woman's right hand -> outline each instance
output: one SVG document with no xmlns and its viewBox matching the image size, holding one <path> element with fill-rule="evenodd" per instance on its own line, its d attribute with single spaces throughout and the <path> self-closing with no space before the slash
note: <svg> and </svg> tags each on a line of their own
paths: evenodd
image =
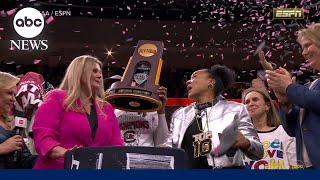
<svg viewBox="0 0 320 180">
<path fill-rule="evenodd" d="M 14 136 L 7 139 L 7 140 L 0 144 L 1 148 L 1 152 L 0 154 L 7 154 L 14 151 L 19 150 L 21 150 L 23 145 L 23 139 L 20 135 L 16 135 Z"/>
<path fill-rule="evenodd" d="M 72 151 L 70 150 L 76 149 L 82 147 L 81 145 L 75 145 L 74 147 L 67 149 L 60 146 L 57 146 L 52 149 L 50 156 L 50 158 L 55 159 L 64 157 L 67 152 L 68 151 Z"/>
<path fill-rule="evenodd" d="M 60 146 L 57 146 L 53 148 L 50 154 L 50 158 L 55 159 L 64 157 L 65 154 L 68 150 Z"/>
</svg>

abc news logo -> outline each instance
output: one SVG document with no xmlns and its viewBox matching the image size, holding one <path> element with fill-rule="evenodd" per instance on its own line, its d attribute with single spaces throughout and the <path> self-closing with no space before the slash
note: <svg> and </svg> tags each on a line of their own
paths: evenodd
<svg viewBox="0 0 320 180">
<path fill-rule="evenodd" d="M 303 19 L 304 17 L 304 13 L 303 9 L 299 8 L 286 8 L 280 9 L 274 8 L 273 11 L 273 19 Z"/>
<path fill-rule="evenodd" d="M 24 50 L 28 51 L 33 50 L 47 50 L 48 48 L 48 41 L 46 40 L 39 40 L 29 39 L 35 37 L 39 35 L 42 31 L 44 27 L 45 22 L 42 14 L 37 10 L 33 8 L 27 7 L 28 8 L 24 8 L 17 12 L 14 18 L 13 25 L 16 32 L 21 36 L 30 40 L 22 39 L 24 40 L 10 40 L 10 49 Z"/>
<path fill-rule="evenodd" d="M 17 19 L 15 22 L 17 27 L 22 28 L 26 26 L 27 27 L 32 27 L 34 25 L 36 27 L 41 27 L 42 23 L 41 19 L 35 19 L 34 21 L 25 16 L 24 19 Z"/>
</svg>

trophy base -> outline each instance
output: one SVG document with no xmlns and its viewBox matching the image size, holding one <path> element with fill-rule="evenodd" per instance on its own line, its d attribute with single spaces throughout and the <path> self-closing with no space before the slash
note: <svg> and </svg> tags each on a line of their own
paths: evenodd
<svg viewBox="0 0 320 180">
<path fill-rule="evenodd" d="M 112 95 L 108 95 L 105 99 L 107 101 L 118 109 L 131 112 L 152 112 L 160 110 L 161 106 L 162 106 L 162 102 L 156 99 L 149 96 L 145 96 L 136 94 L 110 94 Z"/>
</svg>

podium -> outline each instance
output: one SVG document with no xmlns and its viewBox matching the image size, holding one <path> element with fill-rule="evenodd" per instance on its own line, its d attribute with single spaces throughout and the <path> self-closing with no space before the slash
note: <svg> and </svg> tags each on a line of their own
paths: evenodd
<svg viewBox="0 0 320 180">
<path fill-rule="evenodd" d="M 66 153 L 64 167 L 66 169 L 187 169 L 187 156 L 184 150 L 180 149 L 165 147 L 152 147 L 130 146 L 119 146 L 117 147 L 99 147 L 81 148 L 75 149 Z"/>
</svg>

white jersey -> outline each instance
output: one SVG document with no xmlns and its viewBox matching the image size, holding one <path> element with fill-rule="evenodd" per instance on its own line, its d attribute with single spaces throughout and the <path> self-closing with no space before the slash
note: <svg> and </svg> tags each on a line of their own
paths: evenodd
<svg viewBox="0 0 320 180">
<path fill-rule="evenodd" d="M 165 114 L 159 114 L 159 116 L 157 112 L 137 113 L 139 112 L 129 112 L 116 109 L 115 114 L 117 118 L 119 123 L 122 136 L 124 140 L 126 146 L 148 146 L 153 147 L 165 143 L 169 132 L 165 116 Z"/>
<path fill-rule="evenodd" d="M 295 138 L 288 135 L 287 134 L 281 125 L 271 131 L 265 132 L 258 132 L 260 140 L 263 145 L 264 149 L 264 157 L 257 161 L 252 160 L 246 157 L 245 160 L 245 164 L 248 169 L 290 169 L 290 167 L 294 167 L 297 163 L 296 152 L 296 147 Z"/>
</svg>

